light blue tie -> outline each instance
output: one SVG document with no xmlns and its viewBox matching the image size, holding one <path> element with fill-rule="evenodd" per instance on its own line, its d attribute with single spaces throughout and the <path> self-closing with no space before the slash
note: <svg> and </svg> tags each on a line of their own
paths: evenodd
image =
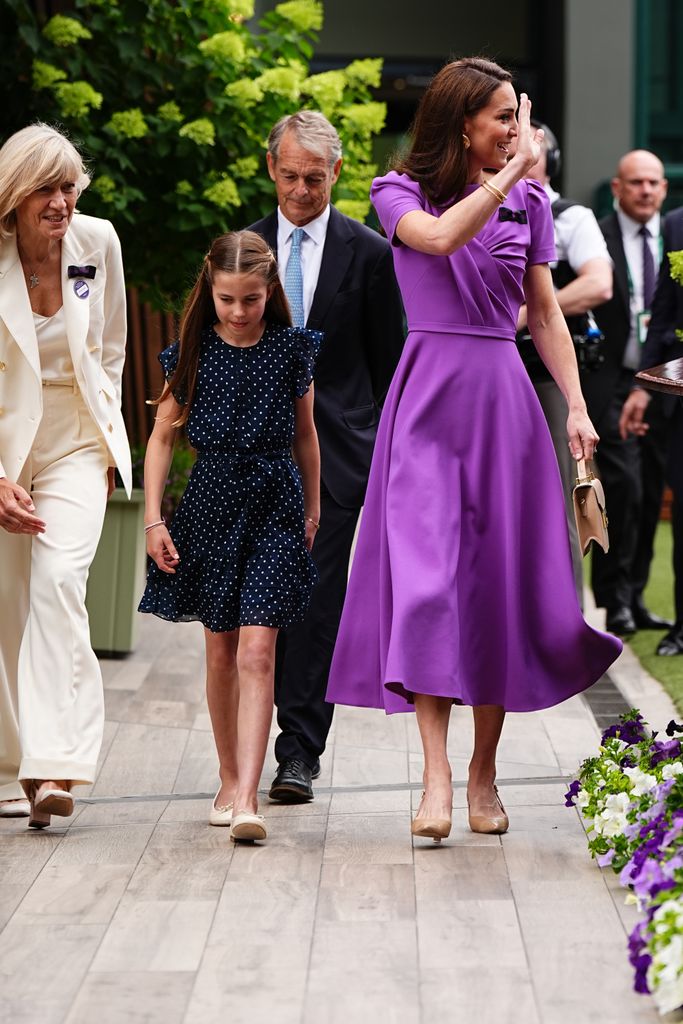
<svg viewBox="0 0 683 1024">
<path fill-rule="evenodd" d="M 291 237 L 291 249 L 286 269 L 284 289 L 291 309 L 293 325 L 297 327 L 305 327 L 303 296 L 303 278 L 301 262 L 301 244 L 304 233 L 303 228 L 294 228 Z"/>
</svg>

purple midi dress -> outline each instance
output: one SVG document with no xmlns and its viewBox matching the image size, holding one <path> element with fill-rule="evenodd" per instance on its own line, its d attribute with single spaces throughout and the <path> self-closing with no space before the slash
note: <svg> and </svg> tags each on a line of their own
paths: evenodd
<svg viewBox="0 0 683 1024">
<path fill-rule="evenodd" d="M 510 711 L 531 711 L 555 705 L 593 684 L 621 652 L 621 641 L 586 625 L 575 592 L 562 487 L 551 438 L 540 406 L 514 342 L 526 267 L 555 259 L 552 219 L 545 191 L 534 181 L 522 181 L 511 189 L 507 200 L 471 242 L 447 256 L 426 255 L 401 244 L 395 233 L 400 218 L 412 209 L 441 214 L 409 177 L 392 172 L 374 181 L 371 197 L 393 249 L 395 266 L 409 325 L 408 338 L 384 405 L 376 443 L 359 536 L 329 679 L 328 702 L 383 708 L 389 713 L 412 710 L 414 692 L 442 696 L 467 705 L 496 704 Z"/>
</svg>

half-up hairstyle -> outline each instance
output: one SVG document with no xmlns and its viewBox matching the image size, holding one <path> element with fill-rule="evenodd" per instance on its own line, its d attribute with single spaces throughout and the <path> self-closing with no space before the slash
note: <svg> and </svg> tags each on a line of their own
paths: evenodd
<svg viewBox="0 0 683 1024">
<path fill-rule="evenodd" d="M 218 320 L 212 294 L 214 278 L 217 272 L 232 274 L 257 274 L 271 291 L 266 303 L 264 316 L 267 322 L 287 326 L 292 324 L 290 308 L 279 277 L 276 257 L 264 239 L 255 232 L 243 230 L 224 234 L 215 239 L 204 259 L 202 269 L 185 303 L 180 322 L 179 358 L 176 370 L 166 384 L 160 397 L 151 404 L 158 405 L 170 391 L 187 396 L 182 412 L 174 426 L 182 426 L 187 420 L 195 394 L 202 332 Z"/>
<path fill-rule="evenodd" d="M 467 152 L 463 139 L 465 119 L 474 115 L 488 104 L 492 95 L 501 84 L 512 81 L 511 73 L 492 62 L 482 57 L 472 57 L 450 62 L 437 73 L 421 99 L 411 130 L 411 143 L 408 152 L 394 161 L 394 170 L 407 175 L 419 184 L 430 201 L 438 206 L 453 202 L 462 192 L 468 180 Z"/>
</svg>

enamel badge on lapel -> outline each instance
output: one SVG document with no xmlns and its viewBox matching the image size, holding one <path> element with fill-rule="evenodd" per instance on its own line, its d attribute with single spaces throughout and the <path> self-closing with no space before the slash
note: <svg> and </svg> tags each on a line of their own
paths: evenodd
<svg viewBox="0 0 683 1024">
<path fill-rule="evenodd" d="M 95 278 L 96 271 L 96 267 L 91 265 L 81 266 L 69 265 L 67 269 L 67 274 L 69 279 L 75 279 L 73 287 L 74 292 L 79 299 L 86 299 L 89 294 L 89 287 L 84 278 L 91 280 Z"/>
</svg>

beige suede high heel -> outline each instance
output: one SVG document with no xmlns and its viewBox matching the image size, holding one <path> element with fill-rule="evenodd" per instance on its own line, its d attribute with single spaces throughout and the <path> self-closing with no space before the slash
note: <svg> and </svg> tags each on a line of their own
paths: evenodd
<svg viewBox="0 0 683 1024">
<path fill-rule="evenodd" d="M 473 814 L 470 808 L 468 797 L 468 821 L 470 830 L 475 833 L 486 834 L 503 834 L 507 832 L 509 828 L 509 819 L 506 812 L 499 795 L 497 787 L 494 784 L 496 799 L 502 813 L 494 815 Z"/>
</svg>

